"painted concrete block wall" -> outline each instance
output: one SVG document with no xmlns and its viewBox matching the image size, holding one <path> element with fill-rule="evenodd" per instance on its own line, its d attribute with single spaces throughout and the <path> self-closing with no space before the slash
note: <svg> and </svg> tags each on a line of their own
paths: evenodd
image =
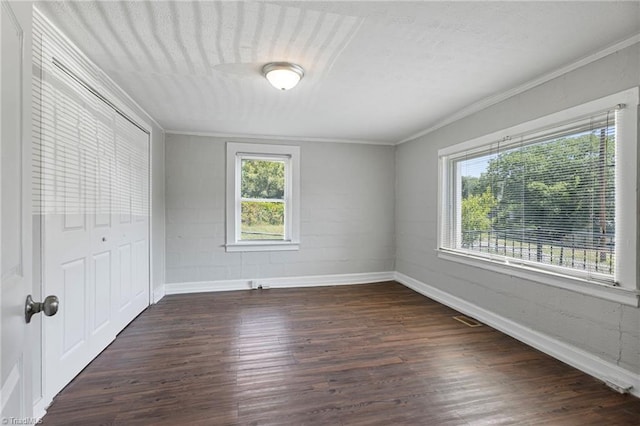
<svg viewBox="0 0 640 426">
<path fill-rule="evenodd" d="M 396 160 L 396 222 L 397 247 L 396 270 L 401 273 L 535 330 L 575 346 L 634 373 L 640 374 L 640 309 L 561 289 L 437 258 L 436 254 L 437 220 L 438 150 L 442 148 L 521 123 L 595 99 L 640 85 L 640 44 L 635 44 L 465 118 L 397 147 Z"/>
<path fill-rule="evenodd" d="M 225 252 L 225 154 L 227 141 L 256 142 L 251 140 L 168 134 L 166 140 L 167 266 L 167 283 L 208 282 L 230 280 L 380 272 L 393 271 L 395 254 L 394 223 L 394 147 L 373 145 L 312 142 L 294 143 L 301 148 L 301 243 L 299 251 L 229 253 Z M 261 143 L 294 144 L 273 140 Z"/>
</svg>

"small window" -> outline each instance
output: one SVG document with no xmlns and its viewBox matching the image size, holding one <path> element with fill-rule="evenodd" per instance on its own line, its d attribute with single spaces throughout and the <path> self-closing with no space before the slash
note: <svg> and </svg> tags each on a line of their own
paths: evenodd
<svg viewBox="0 0 640 426">
<path fill-rule="evenodd" d="M 616 99 L 625 100 L 625 96 L 610 97 L 449 148 L 440 151 L 441 180 L 442 184 L 439 247 L 441 253 L 488 261 L 493 264 L 597 282 L 634 287 L 635 260 L 622 249 L 628 238 L 622 236 L 630 232 L 635 234 L 635 217 L 626 210 L 635 205 L 635 190 L 629 191 L 635 183 L 635 162 L 619 161 L 629 155 L 635 158 L 636 131 L 629 119 L 634 117 L 637 101 L 627 93 L 629 105 L 609 103 Z M 626 113 L 627 125 L 621 125 L 620 119 Z M 630 187 L 624 183 L 630 179 L 634 183 Z"/>
<path fill-rule="evenodd" d="M 290 157 L 277 158 L 267 158 L 239 155 L 239 159 L 241 163 L 240 208 L 240 241 L 261 240 L 285 240 L 285 213 L 287 201 L 285 197 L 285 170 L 289 168 Z"/>
<path fill-rule="evenodd" d="M 294 250 L 299 248 L 299 150 L 297 146 L 227 143 L 227 154 L 227 251 Z"/>
</svg>

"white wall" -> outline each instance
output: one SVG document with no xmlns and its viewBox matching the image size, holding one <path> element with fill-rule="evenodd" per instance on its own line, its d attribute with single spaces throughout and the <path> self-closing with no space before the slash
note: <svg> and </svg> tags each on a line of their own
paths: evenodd
<svg viewBox="0 0 640 426">
<path fill-rule="evenodd" d="M 388 146 L 310 142 L 294 143 L 301 147 L 301 247 L 299 251 L 225 253 L 225 141 L 260 142 L 250 140 L 167 134 L 166 142 L 167 264 L 167 283 L 212 282 L 261 278 L 293 277 L 393 271 L 395 254 L 394 223 L 394 147 Z M 272 140 L 263 143 L 286 144 L 292 143 Z M 180 286 L 170 285 L 174 292 Z"/>
<path fill-rule="evenodd" d="M 521 123 L 595 99 L 640 85 L 640 45 L 636 44 L 506 100 L 417 139 L 397 147 L 396 160 L 396 222 L 397 246 L 396 271 L 521 325 L 574 346 L 602 360 L 619 366 L 637 376 L 640 372 L 640 309 L 477 268 L 440 259 L 436 257 L 437 214 L 438 150 L 442 148 Z"/>
</svg>

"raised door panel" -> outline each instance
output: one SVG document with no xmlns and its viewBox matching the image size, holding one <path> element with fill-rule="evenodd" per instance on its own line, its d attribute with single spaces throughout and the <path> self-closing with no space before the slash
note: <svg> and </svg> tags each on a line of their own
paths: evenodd
<svg viewBox="0 0 640 426">
<path fill-rule="evenodd" d="M 93 299 L 91 302 L 92 314 L 92 335 L 100 331 L 103 327 L 107 326 L 111 317 L 112 270 L 112 260 L 111 251 L 107 251 L 93 255 L 93 286 L 94 284 Z"/>
<path fill-rule="evenodd" d="M 116 169 L 117 175 L 115 191 L 118 202 L 119 224 L 129 224 L 132 220 L 132 183 L 134 175 L 130 149 L 127 145 L 127 141 L 118 135 L 116 149 Z"/>
<path fill-rule="evenodd" d="M 149 275 L 148 248 L 147 239 L 142 239 L 135 242 L 133 251 L 134 255 L 133 270 L 133 282 L 132 291 L 135 298 L 139 297 L 148 289 Z"/>
<path fill-rule="evenodd" d="M 131 244 L 127 243 L 118 247 L 119 273 L 119 309 L 123 310 L 131 303 L 131 299 L 133 294 L 132 287 L 132 251 Z"/>
<path fill-rule="evenodd" d="M 55 200 L 58 207 L 57 212 L 63 215 L 63 230 L 68 231 L 86 230 L 86 192 L 85 183 L 86 159 L 81 144 L 81 135 L 79 130 L 81 105 L 80 100 L 69 89 L 63 88 L 56 91 L 55 104 L 55 122 L 54 126 L 55 142 L 53 157 L 56 188 Z"/>
<path fill-rule="evenodd" d="M 97 122 L 97 139 L 98 145 L 97 149 L 98 153 L 96 160 L 96 208 L 94 222 L 96 228 L 105 227 L 110 227 L 112 222 L 113 202 L 113 194 L 115 167 L 115 145 L 113 128 L 107 125 L 109 119 L 105 117 Z"/>
<path fill-rule="evenodd" d="M 87 284 L 87 267 L 85 258 L 81 258 L 66 262 L 60 266 L 62 278 L 62 291 L 59 295 L 67 307 L 73 307 L 73 309 L 61 309 L 61 317 L 63 325 L 62 334 L 63 343 L 61 357 L 63 359 L 67 357 L 82 344 L 86 342 L 87 333 L 85 320 L 87 300 L 86 292 Z"/>
</svg>

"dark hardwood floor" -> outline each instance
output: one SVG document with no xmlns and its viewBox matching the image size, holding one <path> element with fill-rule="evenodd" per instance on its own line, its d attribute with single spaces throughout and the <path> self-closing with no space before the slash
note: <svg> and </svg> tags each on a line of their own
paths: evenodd
<svg viewBox="0 0 640 426">
<path fill-rule="evenodd" d="M 471 328 L 451 318 L 458 313 L 393 282 L 368 285 L 291 289 L 279 289 L 169 296 L 143 313 L 55 399 L 43 421 L 44 425 L 83 425 L 134 424 L 157 425 L 478 425 L 489 424 L 542 425 L 640 425 L 640 399 L 615 393 L 598 381 L 487 326 Z"/>
</svg>

